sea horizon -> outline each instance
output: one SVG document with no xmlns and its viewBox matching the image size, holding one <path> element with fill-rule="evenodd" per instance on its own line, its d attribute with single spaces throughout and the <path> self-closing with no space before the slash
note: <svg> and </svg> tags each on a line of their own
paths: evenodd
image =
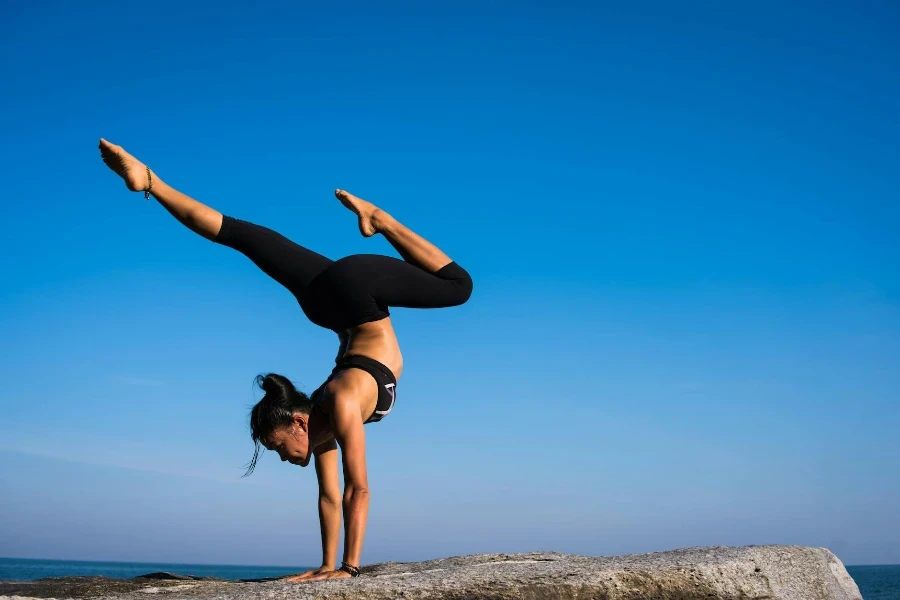
<svg viewBox="0 0 900 600">
<path fill-rule="evenodd" d="M 13 557 L 0 557 L 0 581 L 30 581 L 47 578 L 87 576 L 99 576 L 120 579 L 128 579 L 152 573 L 163 572 L 201 577 L 210 577 L 231 580 L 264 579 L 302 572 L 316 567 L 309 566 L 202 563 L 188 563 L 129 561 L 78 560 Z"/>
<path fill-rule="evenodd" d="M 194 562 L 148 561 L 150 560 L 132 561 L 93 559 L 72 559 L 44 558 L 28 556 L 0 556 L 0 561 L 9 560 L 35 561 L 56 562 L 87 563 L 130 564 L 139 564 L 156 565 L 161 564 L 187 566 L 221 566 L 238 567 L 245 566 L 249 567 L 276 568 L 299 568 L 288 565 L 272 565 L 268 564 L 236 563 Z"/>
</svg>

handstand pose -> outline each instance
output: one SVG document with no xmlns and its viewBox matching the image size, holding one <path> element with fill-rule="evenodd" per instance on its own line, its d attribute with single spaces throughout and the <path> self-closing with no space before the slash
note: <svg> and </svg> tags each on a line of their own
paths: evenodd
<svg viewBox="0 0 900 600">
<path fill-rule="evenodd" d="M 369 503 L 363 424 L 379 421 L 392 410 L 396 397 L 396 386 L 402 371 L 402 358 L 389 316 L 389 307 L 432 308 L 455 306 L 467 302 L 473 288 L 470 275 L 435 246 L 413 232 L 378 207 L 343 190 L 335 190 L 336 198 L 357 215 L 360 232 L 367 238 L 380 232 L 405 260 L 379 255 L 352 255 L 333 261 L 293 242 L 269 229 L 224 215 L 170 187 L 150 169 L 120 147 L 101 138 L 99 147 L 104 163 L 123 178 L 129 190 L 152 194 L 172 215 L 191 230 L 212 241 L 238 250 L 294 295 L 306 316 L 315 324 L 338 333 L 339 343 L 336 365 L 327 380 L 309 396 L 297 390 L 287 378 L 272 373 L 256 378 L 265 395 L 251 410 L 250 425 L 255 451 L 246 474 L 253 472 L 261 446 L 278 453 L 282 461 L 306 467 L 313 454 L 319 487 L 319 511 L 323 556 L 321 567 L 288 579 L 298 581 L 358 576 Z M 342 567 L 335 569 L 342 512 L 346 528 Z M 345 486 L 341 497 L 336 446 L 341 447 Z"/>
</svg>

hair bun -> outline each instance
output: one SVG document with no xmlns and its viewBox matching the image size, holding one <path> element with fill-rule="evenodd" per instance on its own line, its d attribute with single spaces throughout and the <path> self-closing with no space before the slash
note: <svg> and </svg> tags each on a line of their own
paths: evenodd
<svg viewBox="0 0 900 600">
<path fill-rule="evenodd" d="M 267 394 L 273 393 L 283 395 L 293 388 L 293 386 L 288 379 L 281 375 L 273 373 L 269 373 L 267 374 L 257 376 L 257 385 Z"/>
<path fill-rule="evenodd" d="M 256 385 L 260 388 L 267 394 L 271 392 L 276 390 L 278 386 L 277 381 L 270 373 L 265 375 L 259 374 L 255 379 Z"/>
</svg>

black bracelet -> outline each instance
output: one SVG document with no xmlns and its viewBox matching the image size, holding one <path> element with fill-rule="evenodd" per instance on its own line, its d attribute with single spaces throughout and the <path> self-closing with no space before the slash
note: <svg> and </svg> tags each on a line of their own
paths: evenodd
<svg viewBox="0 0 900 600">
<path fill-rule="evenodd" d="M 344 571 L 351 575 L 351 577 L 357 577 L 360 575 L 360 571 L 358 567 L 353 566 L 346 562 L 342 562 L 340 570 Z"/>
</svg>

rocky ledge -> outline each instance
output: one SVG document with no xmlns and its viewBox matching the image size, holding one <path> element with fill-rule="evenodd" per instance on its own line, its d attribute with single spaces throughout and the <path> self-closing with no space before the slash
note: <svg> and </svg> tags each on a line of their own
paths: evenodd
<svg viewBox="0 0 900 600">
<path fill-rule="evenodd" d="M 359 600 L 474 600 L 479 599 L 502 600 L 579 599 L 626 600 L 861 600 L 860 592 L 840 560 L 827 549 L 795 546 L 752 546 L 744 547 L 709 547 L 613 557 L 589 557 L 556 553 L 496 554 L 472 555 L 413 563 L 385 563 L 363 567 L 360 578 L 307 583 L 289 583 L 277 580 L 231 581 L 192 577 L 188 574 L 153 573 L 127 580 L 92 577 L 53 578 L 29 582 L 0 582 L 0 598 L 97 598 L 123 600 L 149 600 L 148 594 L 168 600 Z"/>
</svg>

